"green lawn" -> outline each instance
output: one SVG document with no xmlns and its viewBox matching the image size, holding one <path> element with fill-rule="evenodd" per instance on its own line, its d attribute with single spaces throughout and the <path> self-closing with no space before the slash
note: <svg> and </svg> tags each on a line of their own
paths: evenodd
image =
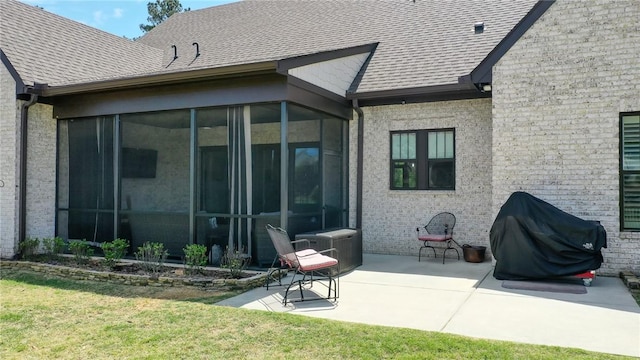
<svg viewBox="0 0 640 360">
<path fill-rule="evenodd" d="M 622 359 L 622 357 L 567 348 L 527 345 L 507 342 L 473 339 L 441 333 L 339 322 L 294 315 L 213 306 L 216 301 L 234 294 L 218 294 L 192 290 L 148 288 L 50 278 L 24 271 L 5 271 L 0 278 L 0 359 L 283 359 L 595 359 Z"/>
</svg>

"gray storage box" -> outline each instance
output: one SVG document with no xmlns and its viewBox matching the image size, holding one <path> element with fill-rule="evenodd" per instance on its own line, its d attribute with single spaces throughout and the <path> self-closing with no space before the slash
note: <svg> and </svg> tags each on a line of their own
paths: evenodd
<svg viewBox="0 0 640 360">
<path fill-rule="evenodd" d="M 350 271 L 358 266 L 362 265 L 362 244 L 361 231 L 358 229 L 344 228 L 334 228 L 330 229 L 318 230 L 315 232 L 304 233 L 296 235 L 296 240 L 305 239 L 309 240 L 312 248 L 318 251 L 334 248 L 337 250 L 337 255 L 339 263 L 340 274 Z M 328 256 L 335 256 L 328 252 Z M 304 243 L 296 245 L 303 246 Z"/>
</svg>

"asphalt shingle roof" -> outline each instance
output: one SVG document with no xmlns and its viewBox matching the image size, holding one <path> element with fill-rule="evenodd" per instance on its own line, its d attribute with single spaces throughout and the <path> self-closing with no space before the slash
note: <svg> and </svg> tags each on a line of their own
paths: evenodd
<svg viewBox="0 0 640 360">
<path fill-rule="evenodd" d="M 0 47 L 21 77 L 24 83 L 30 85 L 36 82 L 52 85 L 63 85 L 128 76 L 159 68 L 161 64 L 162 51 L 152 47 L 123 38 L 14 0 L 0 0 Z"/>
<path fill-rule="evenodd" d="M 458 83 L 458 76 L 468 75 L 526 14 L 536 4 L 535 0 L 494 1 L 462 0 L 414 1 L 408 0 L 301 0 L 269 1 L 259 0 L 234 3 L 175 15 L 143 37 L 138 41 L 164 50 L 164 63 L 168 64 L 173 57 L 172 43 L 177 45 L 179 58 L 168 67 L 172 69 L 221 66 L 282 59 L 295 56 L 380 42 L 357 91 L 363 92 Z M 486 29 L 483 34 L 474 34 L 474 24 L 481 21 L 485 23 Z M 194 62 L 192 42 L 199 42 L 201 54 Z"/>
<path fill-rule="evenodd" d="M 537 0 L 495 0 L 491 1 L 469 0 L 391 0 L 250 0 L 176 14 L 137 41 L 127 40 L 13 0 L 1 0 L 0 5 L 0 47 L 26 83 L 40 82 L 55 86 L 149 75 L 275 61 L 293 57 L 373 43 L 379 44 L 358 88 L 357 93 L 451 84 L 456 84 L 459 77 L 470 73 L 527 13 Z M 474 23 L 484 21 L 486 28 L 483 34 L 474 34 Z M 196 58 L 193 42 L 198 42 L 201 55 Z M 177 46 L 178 58 L 174 62 L 172 44 Z"/>
</svg>

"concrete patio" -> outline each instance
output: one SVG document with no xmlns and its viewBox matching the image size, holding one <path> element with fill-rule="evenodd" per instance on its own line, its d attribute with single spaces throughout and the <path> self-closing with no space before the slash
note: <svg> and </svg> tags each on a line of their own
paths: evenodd
<svg viewBox="0 0 640 360">
<path fill-rule="evenodd" d="M 470 263 L 449 258 L 443 266 L 441 259 L 428 258 L 418 262 L 417 257 L 365 254 L 363 265 L 340 277 L 340 296 L 336 303 L 323 300 L 282 305 L 284 287 L 258 288 L 221 302 L 220 305 L 259 310 L 282 312 L 335 320 L 443 332 L 480 338 L 579 348 L 592 351 L 640 357 L 640 308 L 620 279 L 611 277 L 597 277 L 585 294 L 577 294 L 507 289 L 502 287 L 502 281 L 492 278 L 492 262 Z M 283 279 L 283 283 L 290 281 L 290 276 Z M 319 287 L 323 294 L 326 289 Z"/>
</svg>

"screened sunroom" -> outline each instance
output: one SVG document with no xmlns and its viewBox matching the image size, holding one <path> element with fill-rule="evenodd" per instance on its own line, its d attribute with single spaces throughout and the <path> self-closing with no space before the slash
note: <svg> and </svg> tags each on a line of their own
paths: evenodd
<svg viewBox="0 0 640 360">
<path fill-rule="evenodd" d="M 58 121 L 57 234 L 66 239 L 85 239 L 96 243 L 122 238 L 130 240 L 132 252 L 147 242 L 162 242 L 172 258 L 180 258 L 186 245 L 193 243 L 240 250 L 250 255 L 255 265 L 270 265 L 275 253 L 265 229 L 266 224 L 285 227 L 292 237 L 299 233 L 347 225 L 347 122 L 344 118 L 287 101 L 223 106 L 195 107 L 186 109 L 121 113 L 108 116 L 69 117 Z"/>
</svg>

